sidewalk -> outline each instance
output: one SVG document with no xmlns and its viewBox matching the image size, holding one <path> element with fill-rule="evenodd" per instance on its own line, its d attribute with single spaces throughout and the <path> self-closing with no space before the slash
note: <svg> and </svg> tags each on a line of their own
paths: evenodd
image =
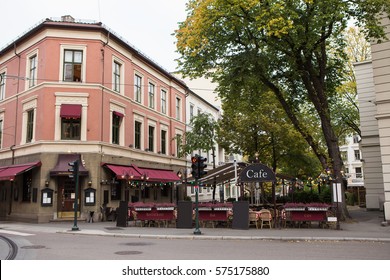
<svg viewBox="0 0 390 280">
<path fill-rule="evenodd" d="M 350 213 L 354 221 L 340 223 L 340 230 L 319 228 L 315 222 L 310 228 L 257 229 L 253 227 L 247 230 L 242 230 L 227 228 L 200 228 L 201 235 L 193 235 L 194 229 L 186 229 L 150 227 L 134 227 L 131 222 L 128 227 L 116 227 L 116 222 L 103 222 L 87 223 L 83 221 L 77 223 L 79 231 L 72 231 L 73 222 L 56 222 L 41 224 L 33 224 L 12 222 L 0 221 L 0 234 L 8 232 L 16 232 L 37 234 L 40 233 L 52 233 L 86 235 L 105 235 L 119 237 L 171 239 L 221 239 L 230 240 L 234 239 L 265 240 L 307 240 L 368 241 L 390 242 L 390 226 L 382 226 L 383 218 L 383 212 L 375 211 L 366 211 L 366 209 L 357 207 L 350 207 Z"/>
</svg>

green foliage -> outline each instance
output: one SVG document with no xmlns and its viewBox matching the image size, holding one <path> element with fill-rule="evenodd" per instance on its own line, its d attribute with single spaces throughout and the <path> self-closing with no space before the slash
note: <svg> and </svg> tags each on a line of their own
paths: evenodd
<svg viewBox="0 0 390 280">
<path fill-rule="evenodd" d="M 184 156 L 192 153 L 192 152 L 197 150 L 208 151 L 213 149 L 215 141 L 215 131 L 217 128 L 217 123 L 211 115 L 207 113 L 201 113 L 191 119 L 190 124 L 191 130 L 186 132 L 185 132 L 183 140 L 185 141 L 180 141 L 180 156 Z"/>
</svg>

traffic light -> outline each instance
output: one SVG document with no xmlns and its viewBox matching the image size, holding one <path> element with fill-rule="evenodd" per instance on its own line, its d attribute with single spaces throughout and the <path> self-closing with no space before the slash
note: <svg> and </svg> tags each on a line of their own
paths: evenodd
<svg viewBox="0 0 390 280">
<path fill-rule="evenodd" d="M 191 173 L 193 178 L 198 179 L 199 177 L 199 172 L 198 159 L 198 155 L 191 157 Z"/>
<path fill-rule="evenodd" d="M 69 176 L 69 177 L 74 179 L 75 181 L 78 175 L 79 169 L 79 164 L 78 160 L 74 160 L 76 161 L 69 162 L 68 164 L 71 168 L 68 169 L 69 173 L 70 171 L 71 173 Z"/>
<path fill-rule="evenodd" d="M 207 164 L 205 163 L 207 160 L 208 159 L 200 156 L 199 156 L 197 160 L 198 164 L 198 174 L 199 178 L 200 178 L 207 174 L 207 170 L 206 172 L 205 169 L 207 166 Z"/>
</svg>

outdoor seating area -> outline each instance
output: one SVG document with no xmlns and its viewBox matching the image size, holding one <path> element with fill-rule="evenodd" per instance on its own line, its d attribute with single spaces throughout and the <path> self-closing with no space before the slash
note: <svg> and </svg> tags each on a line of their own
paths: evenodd
<svg viewBox="0 0 390 280">
<path fill-rule="evenodd" d="M 246 228 L 264 229 L 283 228 L 294 227 L 292 228 L 311 227 L 313 222 L 318 223 L 318 226 L 324 228 L 334 228 L 337 220 L 335 212 L 330 205 L 322 203 L 311 203 L 307 204 L 299 203 L 287 203 L 276 208 L 262 207 L 263 208 L 251 207 L 243 208 L 245 215 L 237 214 L 238 219 L 248 219 L 248 223 Z M 144 227 L 177 227 L 178 211 L 182 211 L 173 203 L 164 203 L 138 202 L 136 203 L 128 203 L 127 216 L 128 225 Z M 232 228 L 235 219 L 233 203 L 226 203 L 204 202 L 198 204 L 198 227 L 205 228 L 225 227 Z M 189 204 L 192 210 L 186 218 L 193 227 L 196 225 L 196 203 Z M 245 211 L 249 211 L 246 216 Z"/>
</svg>

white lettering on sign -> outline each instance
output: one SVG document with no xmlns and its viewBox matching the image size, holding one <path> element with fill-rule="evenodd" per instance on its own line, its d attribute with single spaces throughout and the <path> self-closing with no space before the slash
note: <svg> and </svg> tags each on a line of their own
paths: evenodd
<svg viewBox="0 0 390 280">
<path fill-rule="evenodd" d="M 265 169 L 258 170 L 260 171 L 254 171 L 253 169 L 249 169 L 248 171 L 247 169 L 246 176 L 249 178 L 266 178 L 268 177 L 268 173 L 263 170 Z"/>
</svg>

